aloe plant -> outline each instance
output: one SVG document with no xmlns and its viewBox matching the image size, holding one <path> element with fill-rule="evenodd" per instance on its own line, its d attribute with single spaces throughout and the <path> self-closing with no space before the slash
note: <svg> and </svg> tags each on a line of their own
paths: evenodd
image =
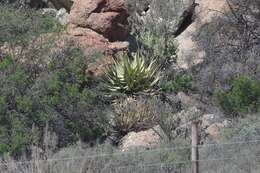
<svg viewBox="0 0 260 173">
<path fill-rule="evenodd" d="M 139 92 L 147 92 L 151 90 L 155 84 L 159 81 L 158 70 L 158 65 L 156 65 L 156 61 L 154 60 L 149 62 L 145 61 L 143 57 L 138 53 L 133 56 L 133 59 L 125 55 L 121 57 L 117 60 L 115 60 L 115 62 L 111 67 L 106 69 L 106 74 L 108 81 L 108 86 L 109 90 L 114 91 L 131 94 Z"/>
</svg>

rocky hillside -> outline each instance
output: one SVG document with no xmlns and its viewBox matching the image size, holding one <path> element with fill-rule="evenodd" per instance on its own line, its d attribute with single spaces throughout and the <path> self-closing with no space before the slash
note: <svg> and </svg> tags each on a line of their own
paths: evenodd
<svg viewBox="0 0 260 173">
<path fill-rule="evenodd" d="M 225 142 L 249 140 L 260 136 L 260 14 L 260 3 L 256 0 L 175 0 L 29 0 L 6 0 L 0 3 L 0 158 L 3 163 L 13 162 L 11 166 L 0 166 L 0 172 L 9 173 L 17 173 L 21 170 L 27 170 L 28 173 L 61 171 L 58 167 L 62 167 L 63 172 L 114 172 L 112 165 L 116 162 L 117 166 L 132 165 L 138 157 L 140 161 L 160 162 L 168 166 L 159 171 L 152 168 L 145 170 L 153 173 L 172 171 L 183 173 L 188 170 L 167 165 L 168 162 L 190 161 L 190 149 L 186 150 L 166 153 L 160 150 L 159 154 L 109 158 L 90 160 L 81 163 L 67 162 L 67 170 L 63 164 L 52 165 L 42 164 L 39 160 L 66 159 L 72 157 L 85 157 L 86 153 L 91 155 L 115 152 L 123 154 L 133 150 L 142 152 L 159 148 L 189 146 L 191 142 L 191 122 L 198 121 L 201 147 Z M 39 161 L 35 167 L 16 163 L 23 160 Z M 206 157 L 217 154 L 212 150 L 202 152 Z M 240 148 L 240 152 L 255 153 Z M 203 166 L 207 173 L 211 167 Z M 136 172 L 144 171 L 134 166 Z M 227 169 L 231 169 L 228 164 Z"/>
</svg>

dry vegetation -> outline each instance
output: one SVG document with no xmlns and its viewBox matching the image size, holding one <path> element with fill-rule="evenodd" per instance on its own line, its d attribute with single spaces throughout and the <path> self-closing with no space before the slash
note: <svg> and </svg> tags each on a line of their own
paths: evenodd
<svg viewBox="0 0 260 173">
<path fill-rule="evenodd" d="M 63 38 L 64 29 L 56 20 L 51 17 L 42 16 L 38 11 L 28 8 L 22 1 L 6 5 L 1 2 L 0 13 L 0 173 L 110 173 L 129 173 L 133 172 L 152 173 L 190 173 L 190 130 L 186 123 L 198 118 L 212 107 L 221 111 L 219 119 L 225 118 L 232 124 L 229 128 L 221 129 L 220 142 L 240 142 L 259 139 L 260 133 L 259 115 L 260 107 L 260 34 L 260 3 L 256 0 L 228 0 L 231 11 L 223 16 L 215 19 L 201 28 L 195 39 L 206 52 L 206 59 L 204 63 L 187 71 L 178 69 L 175 64 L 178 48 L 172 35 L 177 29 L 185 4 L 180 0 L 146 1 L 127 1 L 127 6 L 131 15 L 130 20 L 133 36 L 139 53 L 129 52 L 107 70 L 105 75 L 98 78 L 86 74 L 87 67 L 99 57 L 95 56 L 84 57 L 80 49 L 74 43 Z M 209 173 L 221 172 L 240 173 L 248 172 L 253 173 L 259 172 L 259 142 L 250 145 L 246 143 L 239 145 L 212 145 L 208 148 L 206 142 L 212 142 L 209 138 L 202 136 L 206 147 L 201 147 L 201 171 Z M 130 132 L 136 132 L 152 128 L 157 125 L 161 126 L 165 135 L 161 140 L 161 145 L 150 150 L 138 149 L 127 152 L 120 152 L 117 146 L 124 135 Z M 187 106 L 177 95 L 181 92 L 199 99 L 202 107 Z M 174 151 L 173 147 L 185 147 Z"/>
</svg>

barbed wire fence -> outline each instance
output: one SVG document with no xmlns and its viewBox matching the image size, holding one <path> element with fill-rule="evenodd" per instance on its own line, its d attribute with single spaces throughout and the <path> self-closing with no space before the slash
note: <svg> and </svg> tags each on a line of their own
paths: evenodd
<svg viewBox="0 0 260 173">
<path fill-rule="evenodd" d="M 192 160 L 191 157 L 194 146 L 190 145 L 178 147 L 164 147 L 147 150 L 136 150 L 124 152 L 116 152 L 112 151 L 104 153 L 101 151 L 95 154 L 90 154 L 86 153 L 77 157 L 62 157 L 52 158 L 44 160 L 36 159 L 28 161 L 22 161 L 18 162 L 13 160 L 8 160 L 0 162 L 0 172 L 3 173 L 192 173 L 193 171 L 192 166 L 195 161 L 199 166 L 198 173 L 259 173 L 260 167 L 260 136 L 255 136 L 254 139 L 246 140 L 242 140 L 238 138 L 234 141 L 227 143 L 197 145 L 195 146 L 199 154 L 199 158 L 196 160 Z"/>
<path fill-rule="evenodd" d="M 119 173 L 141 172 L 144 173 L 148 172 L 169 173 L 186 173 L 191 172 L 192 161 L 187 159 L 178 161 L 174 158 L 176 153 L 183 151 L 190 152 L 192 146 L 187 146 L 183 147 L 169 147 L 150 150 L 130 152 L 120 153 L 100 154 L 77 157 L 65 158 L 56 158 L 44 160 L 40 160 L 19 162 L 1 162 L 1 172 L 11 166 L 15 169 L 25 170 L 34 170 L 38 169 L 49 170 L 45 172 L 57 172 L 60 170 L 71 170 L 71 173 L 91 172 L 102 172 L 106 173 L 110 172 Z M 200 172 L 215 173 L 259 173 L 260 167 L 260 140 L 254 140 L 250 141 L 237 142 L 218 144 L 207 144 L 198 146 L 201 159 L 195 161 L 199 162 Z M 173 155 L 173 158 L 169 157 Z"/>
</svg>

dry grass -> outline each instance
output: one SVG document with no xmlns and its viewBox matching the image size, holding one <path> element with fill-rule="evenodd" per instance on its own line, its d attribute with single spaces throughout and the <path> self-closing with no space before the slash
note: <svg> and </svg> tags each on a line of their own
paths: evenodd
<svg viewBox="0 0 260 173">
<path fill-rule="evenodd" d="M 140 97 L 137 98 L 129 97 L 125 99 L 124 98 L 116 100 L 114 104 L 113 105 L 115 112 L 115 114 L 113 120 L 114 128 L 119 131 L 123 133 L 127 133 L 134 130 L 135 131 L 150 128 L 154 125 L 155 119 L 156 119 L 157 111 L 156 109 L 157 105 L 156 101 L 152 99 L 147 99 Z"/>
<path fill-rule="evenodd" d="M 40 149 L 37 147 L 32 147 L 31 150 L 32 154 L 30 158 L 26 157 L 22 157 L 18 161 L 8 156 L 3 157 L 0 164 L 0 172 L 3 173 L 173 173 L 190 173 L 191 164 L 189 156 L 190 156 L 190 149 L 189 142 L 183 141 L 177 145 L 172 143 L 163 144 L 159 147 L 152 150 L 138 149 L 125 152 L 121 152 L 109 145 L 104 145 L 93 147 L 84 146 L 82 143 L 66 148 L 60 150 L 55 153 L 52 152 L 55 147 L 50 145 L 55 145 L 55 137 L 47 133 L 45 143 L 45 149 Z M 260 164 L 259 166 L 260 156 L 259 149 L 260 141 L 252 143 L 244 141 L 242 140 L 231 142 L 240 142 L 240 144 L 212 145 L 214 144 L 208 145 L 206 144 L 199 149 L 200 153 L 200 168 L 203 173 L 255 173 L 259 172 Z"/>
</svg>

